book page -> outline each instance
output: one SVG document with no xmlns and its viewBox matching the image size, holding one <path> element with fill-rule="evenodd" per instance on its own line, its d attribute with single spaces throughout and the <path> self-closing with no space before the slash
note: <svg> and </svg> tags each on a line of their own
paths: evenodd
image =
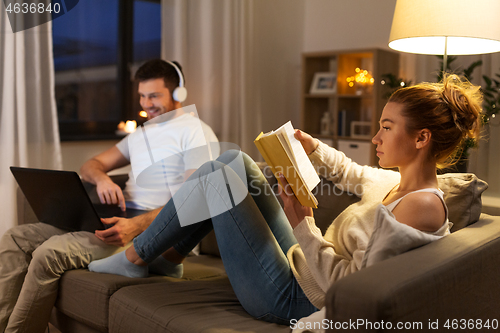
<svg viewBox="0 0 500 333">
<path fill-rule="evenodd" d="M 302 145 L 299 140 L 294 137 L 294 129 L 290 121 L 285 124 L 275 131 L 279 135 L 280 141 L 284 139 L 288 143 L 282 142 L 284 147 L 291 147 L 291 152 L 290 149 L 285 148 L 291 159 L 294 166 L 298 171 L 303 179 L 306 185 L 310 191 L 316 187 L 320 180 Z"/>
</svg>

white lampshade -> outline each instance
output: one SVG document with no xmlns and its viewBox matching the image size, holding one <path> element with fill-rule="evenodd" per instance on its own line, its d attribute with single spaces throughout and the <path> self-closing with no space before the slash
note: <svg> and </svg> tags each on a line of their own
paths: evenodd
<svg viewBox="0 0 500 333">
<path fill-rule="evenodd" d="M 389 47 L 398 51 L 422 54 L 430 54 L 441 55 L 446 53 L 450 55 L 458 55 L 491 53 L 500 51 L 500 0 L 397 0 L 389 41 Z"/>
</svg>

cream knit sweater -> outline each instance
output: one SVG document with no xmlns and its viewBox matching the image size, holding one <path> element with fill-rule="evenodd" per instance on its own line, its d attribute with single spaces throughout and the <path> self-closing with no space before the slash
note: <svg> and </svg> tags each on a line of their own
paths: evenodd
<svg viewBox="0 0 500 333">
<path fill-rule="evenodd" d="M 323 308 L 326 293 L 332 283 L 341 278 L 360 269 L 363 257 L 373 230 L 376 209 L 390 190 L 400 182 L 400 174 L 397 172 L 358 165 L 342 153 L 320 142 L 318 147 L 309 157 L 320 175 L 330 180 L 342 189 L 360 196 L 361 200 L 345 209 L 332 223 L 327 230 L 324 236 L 316 225 L 313 217 L 306 217 L 293 231 L 299 243 L 290 248 L 287 254 L 292 270 L 297 280 L 312 304 L 319 308 Z"/>
</svg>

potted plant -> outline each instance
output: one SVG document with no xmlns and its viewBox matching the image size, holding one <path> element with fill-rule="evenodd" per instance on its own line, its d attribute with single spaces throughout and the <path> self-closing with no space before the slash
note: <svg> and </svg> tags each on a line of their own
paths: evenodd
<svg viewBox="0 0 500 333">
<path fill-rule="evenodd" d="M 483 114 L 482 121 L 484 125 L 488 124 L 491 119 L 495 118 L 500 109 L 500 81 L 496 79 L 490 77 L 486 75 L 483 75 L 483 79 L 487 85 L 482 89 L 484 95 Z M 500 74 L 496 73 L 495 76 L 500 79 Z"/>
<path fill-rule="evenodd" d="M 456 158 L 455 164 L 448 168 L 440 171 L 443 173 L 450 172 L 456 172 L 465 173 L 467 172 L 467 168 L 469 153 L 469 149 L 473 148 L 477 146 L 477 143 L 474 139 L 466 138 L 462 144 Z M 470 82 L 473 80 L 472 75 L 474 70 L 478 67 L 482 65 L 482 60 L 475 61 L 466 68 L 462 69 L 463 70 L 458 69 L 452 70 L 450 66 L 457 58 L 456 56 L 448 56 L 447 67 L 445 70 L 448 73 L 454 73 L 465 78 Z M 444 71 L 440 70 L 439 69 L 437 77 L 437 82 L 440 82 L 442 80 Z M 441 55 L 436 56 L 441 59 L 440 68 L 444 67 L 443 66 L 443 56 Z M 482 121 L 484 124 L 484 115 Z"/>
<path fill-rule="evenodd" d="M 495 118 L 500 109 L 500 81 L 483 74 L 483 79 L 485 84 L 481 89 L 484 97 L 483 100 L 483 113 L 481 119 L 481 124 L 483 127 L 488 125 L 491 120 Z M 458 158 L 455 168 L 457 172 L 467 172 L 467 161 L 469 154 L 469 149 L 477 147 L 477 141 L 470 139 L 466 139 L 463 144 L 461 154 Z M 498 73 L 494 75 L 500 79 L 500 75 Z"/>
</svg>

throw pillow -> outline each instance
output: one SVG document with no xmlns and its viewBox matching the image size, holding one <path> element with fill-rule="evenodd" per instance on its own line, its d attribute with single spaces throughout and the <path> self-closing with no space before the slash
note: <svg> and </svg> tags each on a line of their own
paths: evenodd
<svg viewBox="0 0 500 333">
<path fill-rule="evenodd" d="M 438 186 L 444 193 L 444 199 L 449 211 L 449 220 L 454 224 L 450 232 L 454 232 L 463 228 L 479 220 L 482 208 L 481 195 L 488 187 L 488 184 L 474 175 L 469 173 L 446 173 L 448 174 L 438 175 Z"/>
</svg>

